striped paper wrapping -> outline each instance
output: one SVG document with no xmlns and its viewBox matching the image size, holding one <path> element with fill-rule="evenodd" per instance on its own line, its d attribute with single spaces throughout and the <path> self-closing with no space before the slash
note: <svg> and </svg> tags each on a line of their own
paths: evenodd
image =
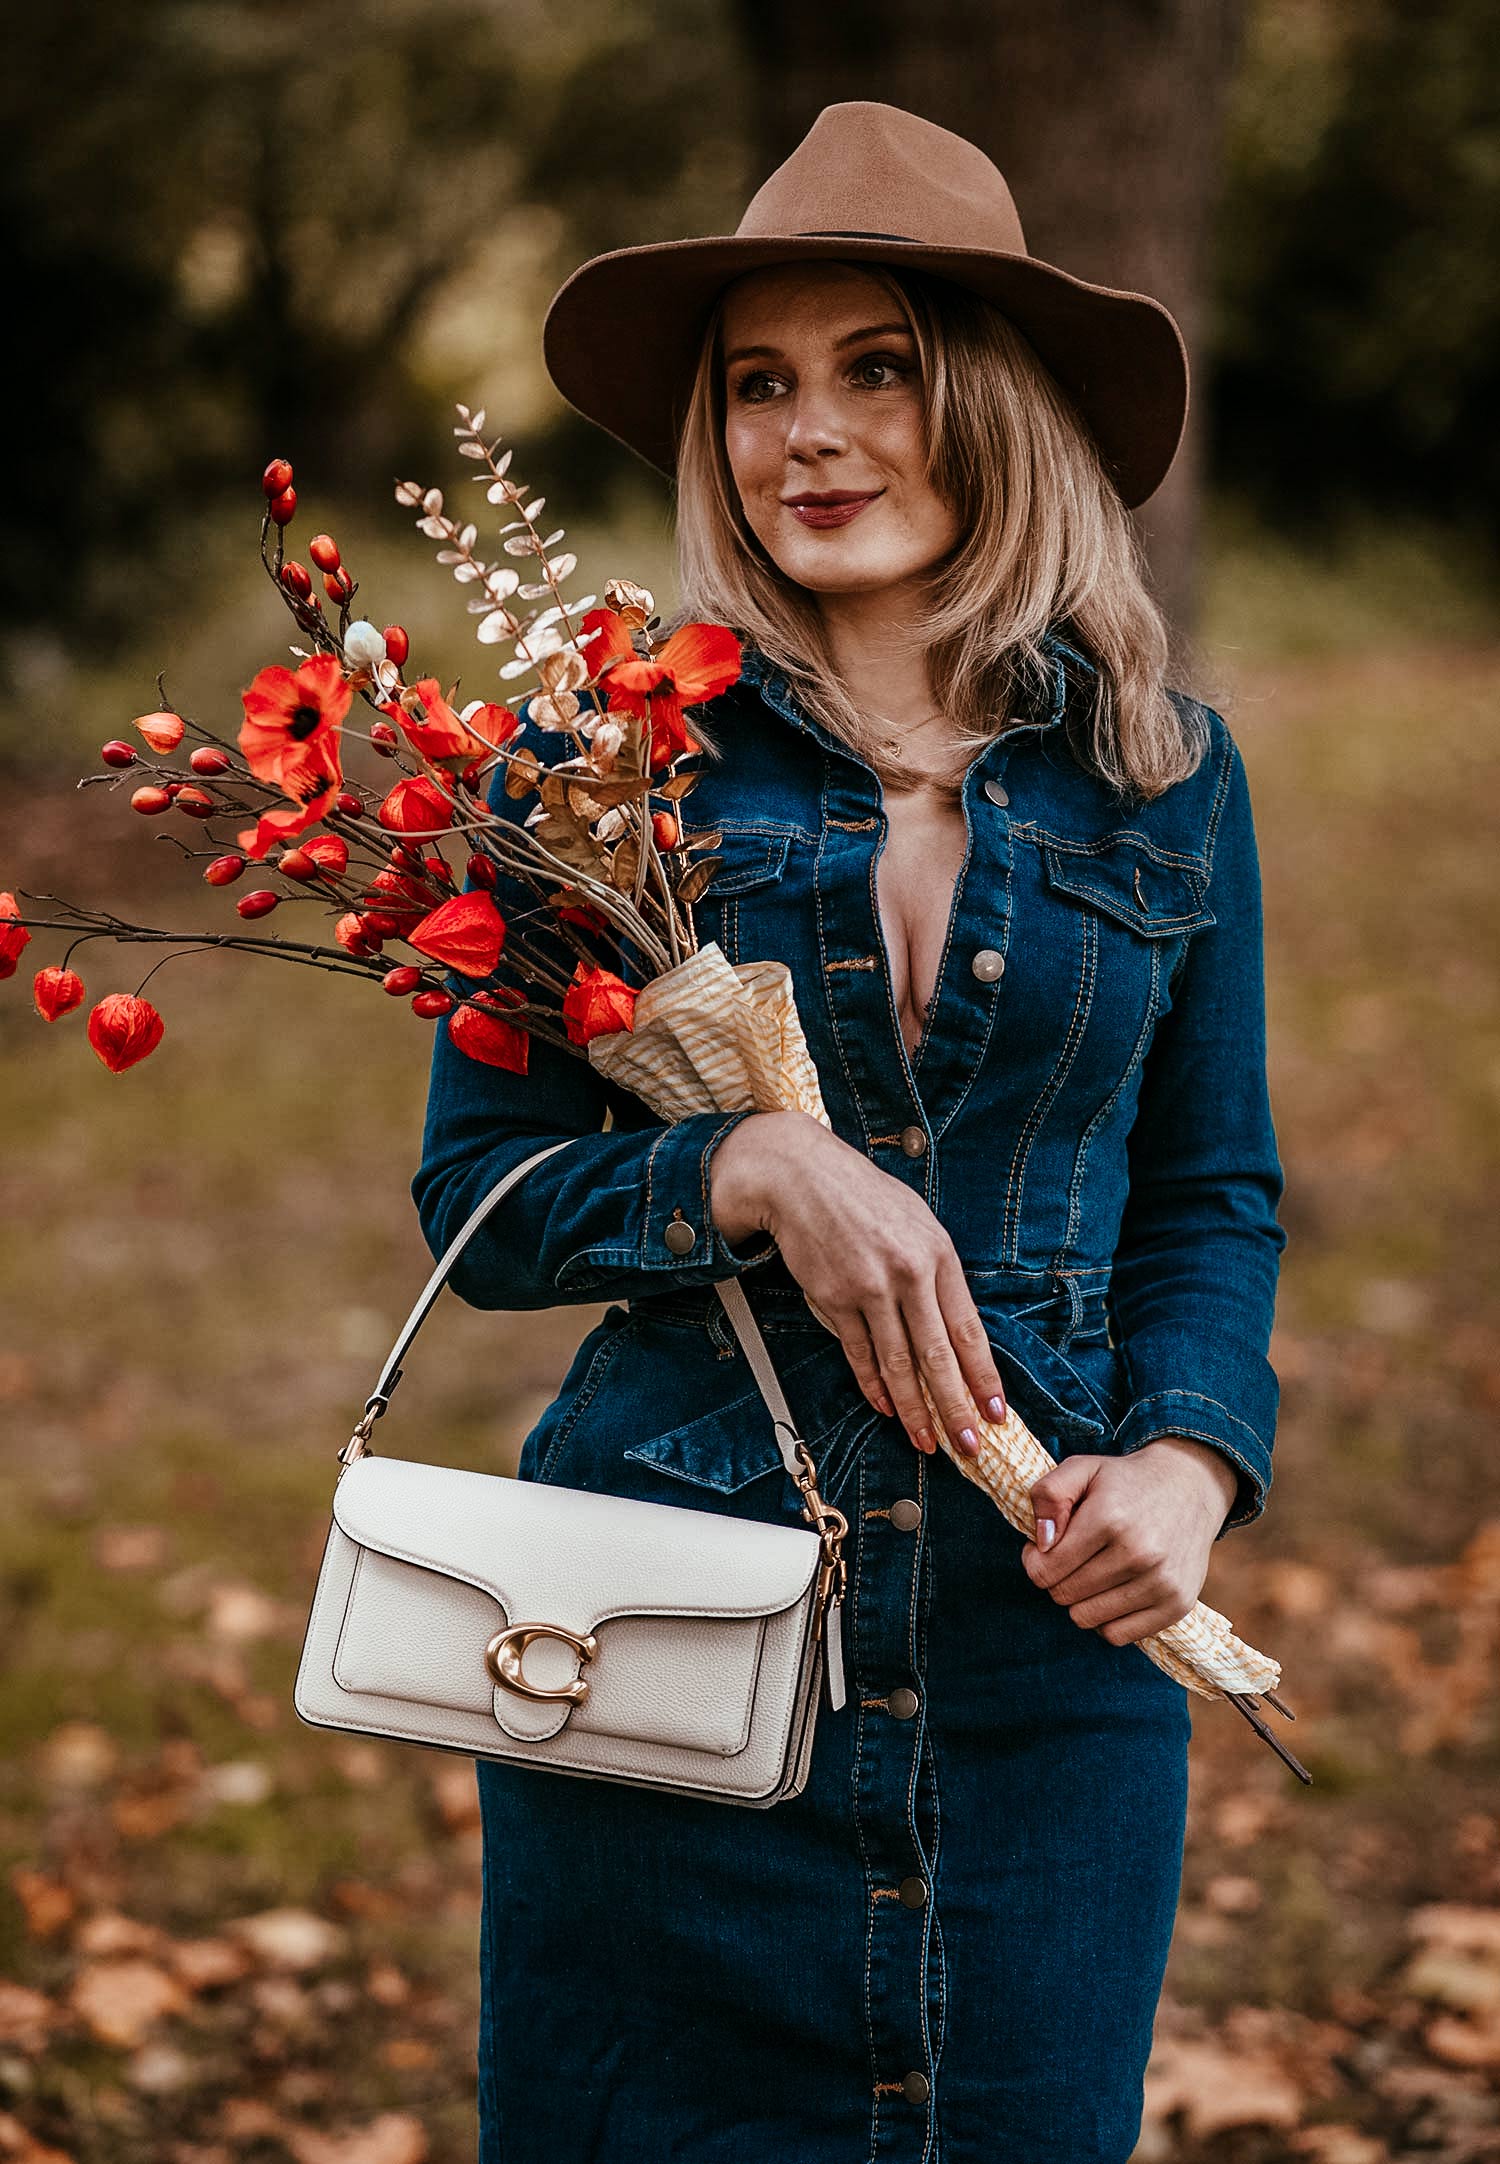
<svg viewBox="0 0 1500 2164">
<path fill-rule="evenodd" d="M 790 972 L 782 962 L 729 963 L 717 944 L 709 941 L 673 970 L 649 981 L 638 994 L 631 1029 L 595 1036 L 587 1043 L 590 1061 L 605 1077 L 638 1096 L 668 1122 L 707 1111 L 799 1109 L 831 1127 L 797 1011 Z M 1280 1664 L 1239 1640 L 1224 1616 L 1200 1601 L 1178 1623 L 1134 1643 L 1173 1679 L 1201 1697 L 1274 1691 L 1280 1682 Z M 1029 1489 L 1057 1462 L 1011 1408 L 999 1424 L 976 1412 L 972 1423 L 981 1443 L 978 1459 L 968 1459 L 951 1444 L 924 1377 L 920 1381 L 939 1446 L 965 1477 L 983 1490 L 1019 1532 L 1036 1537 Z M 832 1327 L 809 1300 L 814 1318 Z"/>
</svg>

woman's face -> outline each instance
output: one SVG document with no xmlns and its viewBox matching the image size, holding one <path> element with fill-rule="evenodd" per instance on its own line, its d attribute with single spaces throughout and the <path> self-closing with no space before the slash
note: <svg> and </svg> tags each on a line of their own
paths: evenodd
<svg viewBox="0 0 1500 2164">
<path fill-rule="evenodd" d="M 915 578 L 951 550 L 959 538 L 956 518 L 924 477 L 923 404 L 916 342 L 886 288 L 855 267 L 822 261 L 769 267 L 740 276 L 726 293 L 723 315 L 727 455 L 748 523 L 783 575 L 817 594 L 875 592 Z"/>
</svg>

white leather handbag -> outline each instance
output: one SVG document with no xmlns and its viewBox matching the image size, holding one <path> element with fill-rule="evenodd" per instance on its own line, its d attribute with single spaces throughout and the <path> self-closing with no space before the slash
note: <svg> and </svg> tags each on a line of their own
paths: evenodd
<svg viewBox="0 0 1500 2164">
<path fill-rule="evenodd" d="M 401 1363 L 465 1244 L 523 1176 L 566 1142 L 533 1152 L 493 1186 L 449 1245 L 409 1315 L 340 1460 L 332 1514 L 296 1679 L 294 1705 L 305 1722 L 589 1778 L 605 1779 L 764 1809 L 806 1785 L 822 1685 L 833 1710 L 845 1703 L 840 1629 L 847 1519 L 819 1497 L 816 1469 L 787 1404 L 744 1290 L 734 1279 L 716 1285 L 765 1401 L 807 1528 L 373 1454 L 369 1437 L 401 1378 Z"/>
</svg>

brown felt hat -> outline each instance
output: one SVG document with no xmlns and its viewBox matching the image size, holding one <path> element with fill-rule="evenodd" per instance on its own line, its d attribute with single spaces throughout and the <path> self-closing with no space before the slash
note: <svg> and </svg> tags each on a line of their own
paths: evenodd
<svg viewBox="0 0 1500 2164">
<path fill-rule="evenodd" d="M 1188 405 L 1188 357 L 1180 328 L 1165 306 L 1149 296 L 1090 283 L 1029 255 L 1010 188 L 994 163 L 966 138 L 899 108 L 868 100 L 827 105 L 800 144 L 755 193 L 734 233 L 620 248 L 585 261 L 557 290 L 544 320 L 543 353 L 553 383 L 576 409 L 668 475 L 674 473 L 679 432 L 712 303 L 729 280 L 761 265 L 819 258 L 912 267 L 941 275 L 994 304 L 1024 335 L 1084 416 L 1127 507 L 1150 498 L 1168 471 L 1182 436 Z"/>
</svg>

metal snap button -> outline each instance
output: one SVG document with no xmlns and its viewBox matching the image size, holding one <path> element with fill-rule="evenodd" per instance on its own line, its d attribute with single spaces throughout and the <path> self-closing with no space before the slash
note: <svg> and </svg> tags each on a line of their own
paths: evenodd
<svg viewBox="0 0 1500 2164">
<path fill-rule="evenodd" d="M 920 1909 L 927 1900 L 927 1887 L 925 1881 L 916 1875 L 902 1879 L 898 1887 L 898 1898 L 901 1904 L 912 1909 Z"/>
<path fill-rule="evenodd" d="M 915 1158 L 922 1156 L 926 1151 L 928 1146 L 927 1137 L 923 1129 L 915 1124 L 902 1129 L 900 1136 L 900 1144 L 903 1151 L 908 1157 Z"/>
<path fill-rule="evenodd" d="M 925 2074 L 918 2070 L 913 2070 L 904 2077 L 901 2084 L 902 2093 L 906 2100 L 914 2104 L 922 2104 L 929 2100 L 931 2093 L 931 2085 Z"/>
<path fill-rule="evenodd" d="M 971 961 L 971 970 L 975 977 L 983 982 L 994 982 L 1003 974 L 1005 962 L 1002 953 L 990 948 L 982 948 L 975 953 Z"/>
<path fill-rule="evenodd" d="M 1010 802 L 1008 792 L 998 780 L 990 779 L 984 783 L 984 794 L 993 804 L 1004 807 Z"/>
<path fill-rule="evenodd" d="M 686 1255 L 695 1245 L 697 1235 L 694 1227 L 678 1216 L 668 1223 L 663 1232 L 664 1242 L 673 1254 Z"/>
<path fill-rule="evenodd" d="M 911 1498 L 901 1498 L 892 1505 L 890 1511 L 890 1521 L 896 1529 L 907 1532 L 914 1531 L 920 1526 L 922 1518 L 921 1507 Z"/>
<path fill-rule="evenodd" d="M 919 1709 L 919 1700 L 915 1691 L 903 1685 L 891 1691 L 888 1697 L 888 1709 L 893 1718 L 904 1721 L 913 1718 Z"/>
</svg>

